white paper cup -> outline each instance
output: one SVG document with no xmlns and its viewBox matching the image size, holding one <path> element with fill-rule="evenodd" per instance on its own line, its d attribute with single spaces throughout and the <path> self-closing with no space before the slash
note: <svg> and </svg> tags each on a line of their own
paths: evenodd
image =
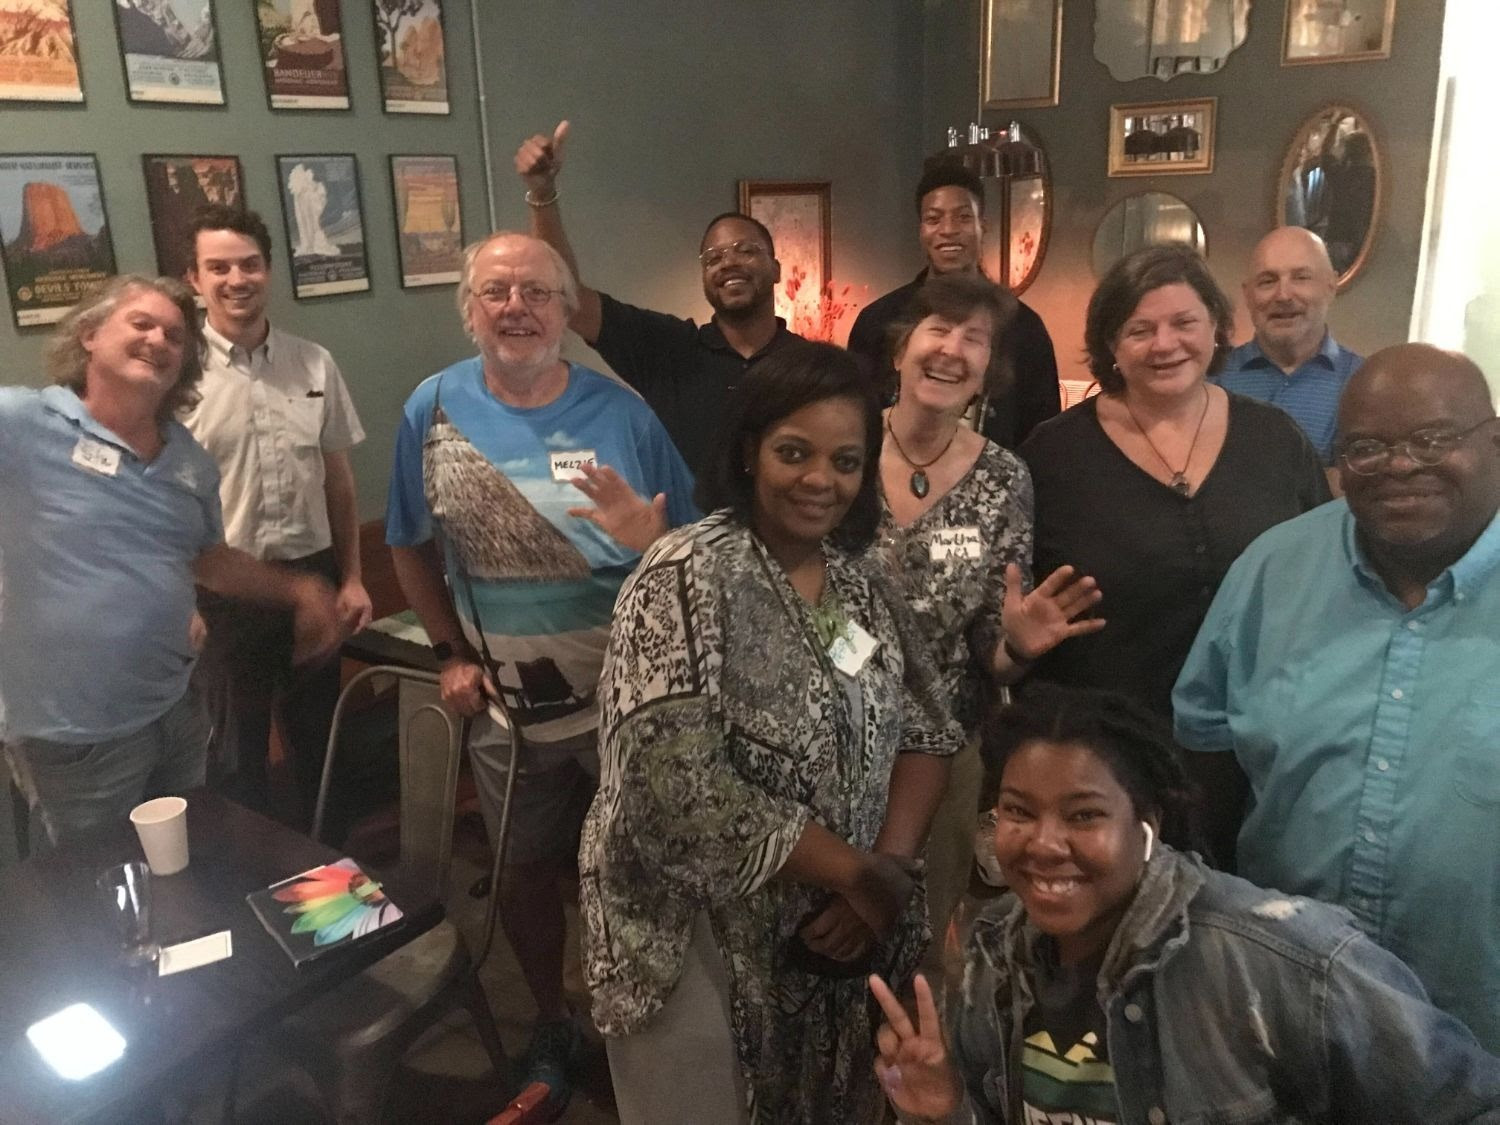
<svg viewBox="0 0 1500 1125">
<path fill-rule="evenodd" d="M 174 875 L 188 866 L 189 858 L 186 819 L 187 802 L 183 797 L 169 796 L 147 801 L 135 807 L 130 814 L 130 819 L 136 829 L 152 874 L 156 876 Z"/>
</svg>

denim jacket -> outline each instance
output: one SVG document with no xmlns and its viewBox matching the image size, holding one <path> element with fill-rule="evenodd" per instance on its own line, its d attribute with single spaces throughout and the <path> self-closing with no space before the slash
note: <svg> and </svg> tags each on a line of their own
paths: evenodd
<svg viewBox="0 0 1500 1125">
<path fill-rule="evenodd" d="M 1403 963 L 1362 935 L 1342 908 L 1275 893 L 1205 867 L 1196 856 L 1160 847 L 1112 939 L 1098 977 L 1121 1125 L 1262 1125 L 1321 1122 L 1380 1125 L 1500 1121 L 1500 1060 L 1484 1052 L 1466 1026 L 1431 1006 L 1417 978 Z M 963 978 L 948 991 L 946 1015 L 952 1053 L 964 1088 L 965 1106 L 949 1120 L 980 1125 L 1021 1125 L 1019 1067 L 1038 936 L 1014 895 L 979 913 L 964 948 Z"/>
</svg>

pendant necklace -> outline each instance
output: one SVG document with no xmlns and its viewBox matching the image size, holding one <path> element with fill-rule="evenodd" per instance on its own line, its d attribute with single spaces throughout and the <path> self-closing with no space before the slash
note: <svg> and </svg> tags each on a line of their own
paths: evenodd
<svg viewBox="0 0 1500 1125">
<path fill-rule="evenodd" d="M 887 432 L 890 436 L 899 455 L 913 470 L 909 479 L 909 489 L 916 499 L 925 499 L 930 491 L 930 482 L 925 470 L 933 465 L 947 453 L 959 431 L 957 422 L 948 440 L 938 454 L 926 462 L 920 463 L 914 461 L 906 454 L 894 432 L 888 413 L 885 423 Z"/>
<path fill-rule="evenodd" d="M 1190 486 L 1186 475 L 1202 429 L 1210 401 L 1210 394 L 1204 384 L 1204 402 L 1183 467 L 1179 470 L 1174 470 L 1151 439 L 1134 414 L 1127 397 L 1122 395 L 1121 399 L 1132 421 L 1154 455 L 1171 476 L 1167 483 L 1173 491 L 1186 498 L 1190 492 Z"/>
</svg>

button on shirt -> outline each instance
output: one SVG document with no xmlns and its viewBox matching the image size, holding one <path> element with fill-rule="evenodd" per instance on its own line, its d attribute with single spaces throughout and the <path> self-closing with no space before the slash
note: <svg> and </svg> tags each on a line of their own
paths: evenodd
<svg viewBox="0 0 1500 1125">
<path fill-rule="evenodd" d="M 155 721 L 184 695 L 194 658 L 188 632 L 194 607 L 193 562 L 222 539 L 217 467 L 181 424 L 164 425 L 165 445 L 151 462 L 141 461 L 117 435 L 95 421 L 72 390 L 55 385 L 44 390 L 0 388 L 0 652 L 0 702 L 4 738 L 36 738 L 72 744 L 92 743 L 126 735 Z"/>
<path fill-rule="evenodd" d="M 1210 379 L 1229 391 L 1271 403 L 1286 411 L 1302 427 L 1327 466 L 1332 463 L 1336 430 L 1338 402 L 1346 382 L 1363 362 L 1363 357 L 1340 345 L 1326 332 L 1320 350 L 1288 375 L 1267 356 L 1254 339 L 1230 352 L 1223 371 Z"/>
<path fill-rule="evenodd" d="M 1438 1006 L 1466 1021 L 1489 1051 L 1500 1054 L 1500 689 L 1500 517 L 1493 521 L 1468 552 L 1429 586 L 1423 604 L 1407 611 L 1361 558 L 1348 505 L 1338 500 L 1261 535 L 1228 573 L 1173 693 L 1178 736 L 1192 750 L 1234 752 L 1252 784 L 1253 805 L 1239 837 L 1240 874 L 1261 885 L 1338 903 L 1352 911 L 1360 927 L 1414 968 Z"/>
<path fill-rule="evenodd" d="M 187 426 L 220 466 L 225 535 L 229 544 L 262 559 L 283 560 L 306 557 L 331 546 L 332 540 L 324 490 L 324 454 L 346 451 L 365 437 L 340 371 L 325 348 L 271 326 L 266 342 L 252 351 L 233 345 L 212 327 L 204 325 L 207 350 L 200 402 L 186 419 Z"/>
</svg>

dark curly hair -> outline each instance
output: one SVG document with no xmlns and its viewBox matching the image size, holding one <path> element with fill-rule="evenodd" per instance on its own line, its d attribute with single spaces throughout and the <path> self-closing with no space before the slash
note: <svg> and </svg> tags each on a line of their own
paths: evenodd
<svg viewBox="0 0 1500 1125">
<path fill-rule="evenodd" d="M 200 232 L 226 230 L 248 237 L 255 242 L 265 263 L 269 266 L 272 255 L 272 245 L 270 232 L 262 217 L 256 212 L 242 207 L 219 204 L 207 204 L 198 208 L 192 216 L 186 234 L 188 258 L 196 265 L 197 236 Z"/>
<path fill-rule="evenodd" d="M 1014 703 L 990 713 L 983 727 L 981 749 L 985 765 L 985 782 L 982 792 L 988 806 L 996 801 L 1005 765 L 1018 750 L 1033 742 L 1083 745 L 1098 755 L 1130 798 L 1138 818 L 1159 817 L 1161 839 L 1175 847 L 1203 851 L 1198 823 L 1196 794 L 1183 766 L 1182 753 L 1165 721 L 1130 697 L 1116 692 L 1059 686 L 1041 681 L 1027 686 Z"/>
<path fill-rule="evenodd" d="M 927 195 L 943 187 L 956 186 L 968 193 L 975 201 L 978 212 L 982 217 L 984 209 L 984 189 L 979 176 L 959 161 L 945 156 L 928 161 L 914 191 L 914 203 L 917 214 L 921 215 L 924 201 Z"/>
<path fill-rule="evenodd" d="M 860 409 L 864 420 L 865 462 L 859 490 L 848 512 L 829 537 L 841 549 L 858 552 L 868 548 L 875 536 L 880 516 L 877 488 L 883 428 L 880 404 L 873 387 L 849 353 L 833 345 L 803 341 L 786 344 L 750 367 L 734 394 L 717 457 L 698 481 L 695 500 L 704 512 L 728 507 L 740 522 L 750 527 L 755 485 L 746 460 L 770 428 L 801 408 L 830 399 L 848 399 Z"/>
<path fill-rule="evenodd" d="M 1090 299 L 1085 321 L 1085 346 L 1089 369 L 1105 394 L 1117 394 L 1124 389 L 1124 380 L 1115 365 L 1114 351 L 1122 329 L 1144 297 L 1155 289 L 1174 284 L 1186 284 L 1193 288 L 1206 307 L 1214 324 L 1216 348 L 1207 373 L 1214 374 L 1221 368 L 1230 349 L 1234 324 L 1233 303 L 1214 280 L 1200 254 L 1187 244 L 1173 243 L 1142 248 L 1121 259 L 1103 276 Z"/>
</svg>

